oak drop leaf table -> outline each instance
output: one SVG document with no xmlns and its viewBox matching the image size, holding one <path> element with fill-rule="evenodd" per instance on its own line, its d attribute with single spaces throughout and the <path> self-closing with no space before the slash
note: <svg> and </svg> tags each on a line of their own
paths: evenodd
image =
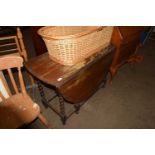
<svg viewBox="0 0 155 155">
<path fill-rule="evenodd" d="M 72 66 L 64 66 L 51 60 L 48 53 L 45 53 L 41 55 L 31 59 L 27 62 L 25 64 L 26 67 L 29 72 L 36 78 L 38 82 L 37 82 L 42 101 L 42 103 L 46 106 L 50 108 L 59 115 L 64 125 L 66 121 L 68 117 L 69 117 L 74 113 L 78 113 L 82 104 L 91 96 L 103 85 L 106 83 L 106 77 L 113 59 L 115 48 L 112 44 L 105 49 L 93 55 L 84 61 Z M 48 84 L 50 86 L 54 89 L 56 93 L 59 98 L 59 110 L 57 110 L 50 104 L 49 104 L 55 96 L 53 97 L 49 100 L 47 100 L 42 86 L 42 83 Z M 70 113 L 67 115 L 65 110 L 65 106 L 63 105 L 67 102 L 73 104 L 75 110 Z"/>
</svg>

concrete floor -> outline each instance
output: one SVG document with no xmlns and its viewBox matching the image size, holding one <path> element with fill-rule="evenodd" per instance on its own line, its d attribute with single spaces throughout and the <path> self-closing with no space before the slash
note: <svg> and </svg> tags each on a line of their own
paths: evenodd
<svg viewBox="0 0 155 155">
<path fill-rule="evenodd" d="M 41 106 L 43 113 L 51 124 L 53 128 L 60 129 L 74 128 L 78 129 L 82 128 L 84 129 L 97 128 L 106 129 L 106 128 L 110 129 L 114 128 L 115 129 L 128 129 L 155 128 L 155 41 L 148 41 L 143 48 L 139 49 L 138 53 L 144 54 L 144 59 L 143 63 L 134 65 L 124 65 L 119 71 L 117 75 L 114 79 L 112 85 L 107 83 L 106 87 L 100 89 L 85 103 L 81 109 L 79 114 L 73 114 L 67 121 L 66 125 L 62 125 L 60 119 L 54 112 L 49 109 L 45 109 L 41 102 L 37 87 L 28 90 L 33 99 Z M 26 128 L 45 128 L 38 119 L 31 124 Z M 32 54 L 34 50 L 32 46 L 31 39 L 28 39 L 29 44 L 27 44 L 26 37 L 25 35 L 25 42 Z M 48 96 L 55 93 L 51 90 L 45 87 L 46 95 Z M 58 105 L 58 97 L 50 103 Z M 72 108 L 71 105 L 66 103 L 66 109 Z"/>
</svg>

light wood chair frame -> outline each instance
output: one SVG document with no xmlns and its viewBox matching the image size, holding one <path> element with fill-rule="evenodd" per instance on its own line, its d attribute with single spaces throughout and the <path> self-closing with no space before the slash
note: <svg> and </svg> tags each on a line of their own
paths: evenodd
<svg viewBox="0 0 155 155">
<path fill-rule="evenodd" d="M 17 94 L 22 93 L 24 95 L 28 95 L 26 91 L 26 90 L 22 74 L 21 69 L 22 66 L 23 68 L 23 58 L 19 56 L 11 55 L 9 56 L 2 56 L 0 59 L 0 73 L 2 73 L 5 69 L 7 71 L 14 90 L 15 91 L 15 95 L 19 95 Z M 18 72 L 18 75 L 20 87 L 21 92 L 19 92 L 19 90 L 17 86 L 16 82 L 13 76 L 12 70 L 11 69 L 13 68 L 17 68 Z M 13 94 L 14 95 L 9 88 L 9 87 L 3 75 L 1 74 L 2 80 L 4 84 L 4 85 L 6 88 L 10 98 L 11 98 Z M 37 116 L 43 124 L 47 127 L 49 127 L 48 121 L 45 118 L 40 112 L 38 116 Z M 0 92 L 0 97 L 4 103 L 7 99 L 4 97 L 2 92 Z"/>
</svg>

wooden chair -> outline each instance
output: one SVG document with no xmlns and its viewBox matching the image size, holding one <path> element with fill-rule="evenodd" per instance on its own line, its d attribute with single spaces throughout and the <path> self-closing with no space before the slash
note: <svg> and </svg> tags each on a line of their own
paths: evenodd
<svg viewBox="0 0 155 155">
<path fill-rule="evenodd" d="M 23 37 L 23 36 L 19 27 L 17 27 L 17 35 L 15 35 L 4 37 L 0 37 L 0 56 L 7 55 L 18 55 L 22 57 L 23 57 L 23 58 L 25 62 L 28 61 L 27 52 L 24 44 Z M 34 84 L 34 81 L 31 75 L 29 74 L 28 73 L 31 83 Z"/>
<path fill-rule="evenodd" d="M 0 90 L 0 96 L 1 100 L 0 105 L 0 128 L 18 128 L 31 122 L 37 118 L 39 118 L 42 123 L 47 127 L 49 127 L 47 120 L 44 117 L 40 112 L 40 108 L 38 104 L 34 103 L 28 94 L 27 94 L 23 79 L 22 73 L 21 72 L 21 68 L 23 65 L 23 61 L 22 57 L 18 56 L 14 56 L 13 55 L 9 56 L 4 56 L 0 58 L 0 73 L 5 71 L 8 72 L 9 78 L 10 76 L 10 81 L 13 87 L 13 92 L 9 89 L 11 86 L 9 88 L 9 81 L 7 82 L 2 74 L 0 74 L 1 80 L 0 80 L 3 84 L 7 90 L 7 95 L 1 90 L 2 88 L 1 86 Z M 20 88 L 18 88 L 17 84 L 13 76 L 12 71 L 13 67 L 14 68 L 18 70 L 18 75 Z"/>
</svg>

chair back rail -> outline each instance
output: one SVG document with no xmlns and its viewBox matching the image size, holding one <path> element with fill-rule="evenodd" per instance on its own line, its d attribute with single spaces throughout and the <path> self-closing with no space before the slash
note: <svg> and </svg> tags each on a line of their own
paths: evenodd
<svg viewBox="0 0 155 155">
<path fill-rule="evenodd" d="M 24 61 L 27 61 L 27 54 L 24 43 L 23 38 L 21 31 L 19 27 L 17 27 L 17 34 L 18 35 L 14 36 L 0 37 L 0 55 L 6 55 L 14 53 L 17 53 L 24 58 Z"/>
</svg>

